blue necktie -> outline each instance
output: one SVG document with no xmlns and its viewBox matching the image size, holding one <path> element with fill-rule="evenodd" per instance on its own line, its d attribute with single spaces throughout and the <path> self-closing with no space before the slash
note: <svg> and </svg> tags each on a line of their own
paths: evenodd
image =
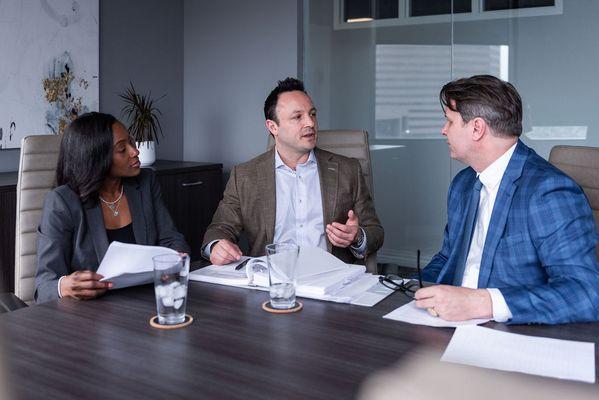
<svg viewBox="0 0 599 400">
<path fill-rule="evenodd" d="M 456 269 L 454 275 L 453 286 L 461 286 L 466 262 L 469 251 L 476 220 L 476 216 L 478 208 L 482 184 L 478 177 L 477 178 L 473 187 L 468 206 L 468 211 L 466 217 L 466 222 L 464 226 L 465 229 L 463 234 L 463 238 L 461 242 L 459 253 L 459 257 L 456 264 Z"/>
</svg>

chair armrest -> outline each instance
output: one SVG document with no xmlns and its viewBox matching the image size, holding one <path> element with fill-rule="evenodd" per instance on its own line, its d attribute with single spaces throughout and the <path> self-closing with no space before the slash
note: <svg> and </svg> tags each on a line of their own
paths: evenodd
<svg viewBox="0 0 599 400">
<path fill-rule="evenodd" d="M 0 313 L 3 313 L 16 310 L 22 308 L 27 307 L 27 304 L 15 295 L 12 293 L 0 293 Z"/>
</svg>

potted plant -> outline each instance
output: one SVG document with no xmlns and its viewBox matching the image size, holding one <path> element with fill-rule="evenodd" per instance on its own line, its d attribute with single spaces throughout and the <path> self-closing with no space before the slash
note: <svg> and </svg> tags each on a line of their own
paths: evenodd
<svg viewBox="0 0 599 400">
<path fill-rule="evenodd" d="M 158 135 L 163 136 L 162 128 L 159 119 L 162 114 L 159 109 L 155 107 L 154 103 L 163 98 L 164 95 L 157 99 L 152 99 L 151 92 L 144 95 L 139 94 L 134 87 L 131 81 L 130 85 L 125 92 L 118 96 L 124 100 L 125 104 L 122 108 L 121 112 L 130 122 L 128 129 L 130 134 L 136 142 L 137 147 L 140 152 L 139 157 L 142 166 L 147 166 L 152 164 L 156 161 L 155 148 L 155 144 L 159 144 Z"/>
</svg>

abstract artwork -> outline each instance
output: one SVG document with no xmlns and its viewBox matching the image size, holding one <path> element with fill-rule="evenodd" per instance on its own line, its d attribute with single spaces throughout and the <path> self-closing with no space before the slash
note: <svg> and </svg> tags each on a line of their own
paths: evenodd
<svg viewBox="0 0 599 400">
<path fill-rule="evenodd" d="M 98 110 L 99 96 L 99 0 L 0 0 L 0 149 L 18 148 L 22 138 L 29 135 L 50 134 L 60 134 L 72 119 L 83 113 Z"/>
</svg>

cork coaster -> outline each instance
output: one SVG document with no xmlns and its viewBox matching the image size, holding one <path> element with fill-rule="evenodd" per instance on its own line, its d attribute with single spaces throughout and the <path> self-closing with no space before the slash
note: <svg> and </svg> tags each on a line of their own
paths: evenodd
<svg viewBox="0 0 599 400">
<path fill-rule="evenodd" d="M 270 313 L 280 314 L 284 314 L 297 312 L 301 311 L 303 307 L 303 303 L 302 303 L 298 301 L 295 302 L 295 307 L 293 307 L 289 309 L 276 309 L 271 307 L 270 305 L 270 301 L 265 301 L 262 305 L 262 309 Z"/>
<path fill-rule="evenodd" d="M 158 318 L 156 315 L 151 318 L 150 318 L 149 322 L 151 326 L 158 329 L 167 330 L 171 330 L 185 327 L 189 325 L 193 322 L 193 317 L 188 314 L 187 313 L 184 320 L 182 323 L 171 325 L 163 325 L 158 323 Z"/>
</svg>

